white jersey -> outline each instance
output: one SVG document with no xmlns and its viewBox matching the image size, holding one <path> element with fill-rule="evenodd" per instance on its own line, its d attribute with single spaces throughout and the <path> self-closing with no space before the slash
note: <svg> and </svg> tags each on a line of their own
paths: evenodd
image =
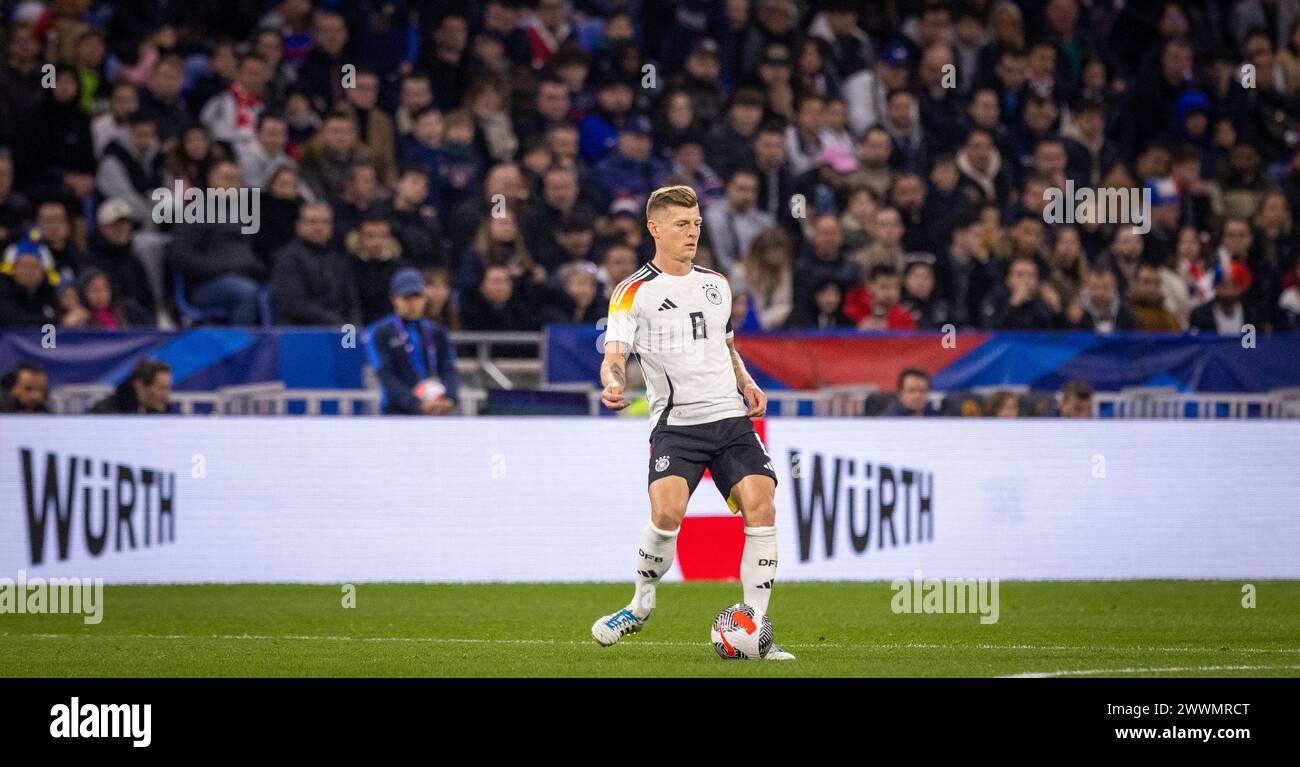
<svg viewBox="0 0 1300 767">
<path fill-rule="evenodd" d="M 695 425 L 746 415 L 747 410 L 737 384 L 727 341 L 733 337 L 731 322 L 732 293 L 724 275 L 695 265 L 685 276 L 669 275 L 650 263 L 623 281 L 612 291 L 605 342 L 626 342 L 639 359 L 646 380 L 652 425 Z"/>
</svg>

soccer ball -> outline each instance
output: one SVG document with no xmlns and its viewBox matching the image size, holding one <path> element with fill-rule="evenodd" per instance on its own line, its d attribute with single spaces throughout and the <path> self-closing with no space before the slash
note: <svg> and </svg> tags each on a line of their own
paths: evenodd
<svg viewBox="0 0 1300 767">
<path fill-rule="evenodd" d="M 419 382 L 413 389 L 413 394 L 422 401 L 443 399 L 446 395 L 446 388 L 438 378 L 430 377 Z"/>
<path fill-rule="evenodd" d="M 766 657 L 773 644 L 773 630 L 771 620 L 764 614 L 760 627 L 754 619 L 755 610 L 747 604 L 736 604 L 724 609 L 715 619 L 711 627 L 710 638 L 716 652 L 722 659 L 761 659 Z"/>
</svg>

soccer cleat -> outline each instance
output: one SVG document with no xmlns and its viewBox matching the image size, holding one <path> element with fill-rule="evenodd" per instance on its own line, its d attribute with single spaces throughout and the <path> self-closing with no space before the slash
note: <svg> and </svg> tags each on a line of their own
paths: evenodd
<svg viewBox="0 0 1300 767">
<path fill-rule="evenodd" d="M 767 655 L 765 656 L 764 660 L 795 660 L 797 657 L 781 648 L 779 645 L 773 644 Z"/>
<path fill-rule="evenodd" d="M 592 636 L 597 643 L 603 646 L 610 646 L 616 643 L 623 635 L 639 632 L 649 619 L 649 614 L 643 619 L 637 618 L 627 607 L 597 620 L 592 627 Z"/>
</svg>

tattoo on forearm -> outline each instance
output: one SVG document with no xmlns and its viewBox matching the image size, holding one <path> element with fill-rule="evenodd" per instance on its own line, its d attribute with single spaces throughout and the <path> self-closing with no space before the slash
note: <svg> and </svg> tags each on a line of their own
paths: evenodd
<svg viewBox="0 0 1300 767">
<path fill-rule="evenodd" d="M 622 387 L 626 387 L 626 364 L 627 352 L 613 353 L 606 356 L 602 364 L 602 377 L 603 385 L 615 384 Z"/>
<path fill-rule="evenodd" d="M 608 365 L 608 383 L 612 383 L 621 386 L 626 386 L 626 375 L 624 363 L 620 360 L 619 362 Z"/>
</svg>

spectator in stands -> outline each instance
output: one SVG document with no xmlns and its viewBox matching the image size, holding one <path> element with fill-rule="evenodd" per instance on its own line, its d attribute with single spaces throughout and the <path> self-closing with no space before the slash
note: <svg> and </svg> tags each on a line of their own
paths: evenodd
<svg viewBox="0 0 1300 767">
<path fill-rule="evenodd" d="M 871 244 L 858 254 L 858 259 L 868 269 L 878 265 L 888 266 L 900 272 L 905 265 L 905 251 L 902 239 L 906 230 L 901 216 L 898 210 L 892 207 L 881 207 L 876 210 L 868 231 L 871 237 Z"/>
<path fill-rule="evenodd" d="M 362 220 L 372 215 L 383 216 L 388 191 L 381 184 L 376 166 L 368 161 L 358 161 L 349 167 L 344 176 L 340 195 L 333 203 L 335 221 L 341 231 L 346 232 L 354 230 Z"/>
<path fill-rule="evenodd" d="M 671 86 L 673 90 L 684 92 L 688 95 L 694 117 L 702 125 L 713 123 L 721 116 L 726 99 L 726 93 L 719 79 L 721 67 L 719 46 L 715 40 L 706 37 L 695 40 L 680 72 L 672 79 Z"/>
<path fill-rule="evenodd" d="M 903 309 L 911 315 L 916 328 L 924 330 L 938 330 L 949 322 L 949 310 L 946 300 L 936 293 L 935 258 L 931 253 L 915 253 L 909 255 L 902 282 L 903 291 L 900 303 Z"/>
<path fill-rule="evenodd" d="M 940 289 L 949 304 L 952 322 L 959 328 L 979 326 L 982 320 L 980 309 L 993 285 L 988 263 L 989 253 L 983 238 L 984 225 L 976 216 L 968 214 L 954 223 L 946 258 L 938 261 Z"/>
<path fill-rule="evenodd" d="M 110 141 L 116 140 L 123 145 L 129 141 L 129 119 L 140 110 L 140 101 L 137 87 L 131 83 L 118 81 L 112 88 L 108 111 L 91 120 L 91 129 L 95 158 L 101 158 L 104 149 Z"/>
<path fill-rule="evenodd" d="M 499 75 L 481 75 L 470 88 L 465 99 L 465 106 L 473 118 L 476 137 L 477 154 L 494 162 L 506 162 L 514 159 L 519 145 L 507 108 L 507 94 L 508 86 L 504 77 Z"/>
<path fill-rule="evenodd" d="M 842 284 L 838 280 L 826 279 L 813 292 L 811 307 L 799 315 L 792 314 L 786 326 L 793 329 L 812 328 L 825 330 L 832 329 L 853 329 L 856 323 L 843 312 L 844 293 Z"/>
<path fill-rule="evenodd" d="M 133 248 L 134 224 L 130 206 L 121 200 L 109 199 L 100 204 L 96 218 L 98 226 L 91 236 L 85 262 L 79 266 L 79 270 L 98 269 L 107 274 L 113 296 L 119 300 L 139 306 L 150 319 L 146 324 L 152 325 L 157 314 L 157 302 L 146 270 Z"/>
<path fill-rule="evenodd" d="M 1020 406 L 1019 399 L 1014 392 L 1004 390 L 993 393 L 988 399 L 984 411 L 985 417 L 1010 418 L 1018 418 L 1020 414 Z"/>
<path fill-rule="evenodd" d="M 524 298 L 516 288 L 516 282 L 507 266 L 503 264 L 490 264 L 485 269 L 480 283 L 476 289 L 462 294 L 461 318 L 463 327 L 467 330 L 494 331 L 529 331 L 538 329 L 539 319 L 533 312 L 528 300 Z M 508 356 L 522 356 L 519 350 L 512 350 Z"/>
<path fill-rule="evenodd" d="M 4 263 L 0 265 L 0 328 L 39 328 L 58 321 L 61 313 L 55 287 L 59 278 L 48 250 L 41 247 L 38 241 L 34 241 L 30 234 L 6 250 Z"/>
<path fill-rule="evenodd" d="M 472 62 L 468 54 L 469 30 L 466 18 L 458 13 L 448 13 L 438 20 L 431 32 L 432 45 L 426 46 L 421 55 L 420 69 L 429 73 L 433 87 L 435 105 L 444 111 L 456 108 L 463 103 L 470 83 Z"/>
<path fill-rule="evenodd" d="M 445 128 L 442 113 L 432 107 L 424 107 L 412 115 L 412 130 L 401 138 L 398 149 L 400 161 L 407 167 L 418 167 L 424 170 L 429 179 L 430 187 L 426 202 L 432 206 L 449 208 L 454 205 L 471 181 L 467 176 L 450 177 L 445 175 L 442 145 Z M 444 185 L 448 186 L 448 195 L 444 198 Z"/>
<path fill-rule="evenodd" d="M 453 287 L 451 273 L 444 267 L 425 267 L 422 271 L 427 302 L 425 317 L 437 323 L 447 330 L 453 332 L 460 329 L 460 321 L 454 305 L 452 291 Z"/>
<path fill-rule="evenodd" d="M 271 75 L 267 62 L 256 54 L 250 53 L 240 57 L 235 79 L 224 92 L 212 97 L 203 107 L 200 118 L 215 140 L 225 143 L 235 152 L 240 146 L 253 140 L 259 117 L 265 109 L 263 94 Z"/>
<path fill-rule="evenodd" d="M 556 278 L 561 290 L 552 292 L 544 308 L 543 323 L 576 323 L 592 325 L 607 315 L 608 301 L 601 293 L 595 266 L 589 262 L 571 262 L 560 268 Z"/>
<path fill-rule="evenodd" d="M 155 125 L 151 119 L 137 114 L 129 118 L 128 139 L 124 141 L 112 140 L 106 146 L 96 174 L 96 188 L 102 197 L 122 199 L 130 206 L 135 221 L 151 221 L 154 201 L 151 195 L 162 183 L 162 158 Z"/>
<path fill-rule="evenodd" d="M 1044 290 L 1050 288 L 1058 293 L 1077 292 L 1083 289 L 1087 271 L 1087 260 L 1078 230 L 1072 226 L 1061 226 L 1055 230 L 1055 235 L 1046 258 L 1049 274 L 1048 281 L 1043 284 Z"/>
<path fill-rule="evenodd" d="M 67 208 L 61 200 L 50 200 L 39 204 L 36 214 L 36 228 L 40 233 L 40 242 L 51 254 L 56 269 L 62 277 L 70 276 L 84 263 L 85 255 L 77 245 L 72 235 L 72 224 Z"/>
<path fill-rule="evenodd" d="M 1023 255 L 1014 259 L 1008 268 L 1005 285 L 986 302 L 985 314 L 988 327 L 1003 330 L 1047 330 L 1055 326 L 1056 318 L 1039 295 L 1039 266 L 1031 256 Z"/>
<path fill-rule="evenodd" d="M 92 267 L 83 270 L 76 285 L 75 296 L 84 319 L 76 327 L 95 330 L 123 330 L 153 327 L 155 317 L 131 299 L 122 299 L 115 296 L 109 275 L 105 272 Z M 65 326 L 70 324 L 65 316 Z"/>
<path fill-rule="evenodd" d="M 1149 332 L 1181 332 L 1182 326 L 1177 317 L 1165 307 L 1162 285 L 1161 270 L 1153 264 L 1141 264 L 1137 271 L 1137 280 L 1130 290 L 1130 300 L 1137 330 Z"/>
<path fill-rule="evenodd" d="M 627 121 L 617 135 L 617 148 L 606 155 L 595 167 L 595 174 L 604 188 L 605 200 L 610 201 L 626 196 L 644 199 L 662 182 L 667 169 L 662 162 L 652 156 L 651 127 L 649 120 L 641 116 L 632 116 Z"/>
<path fill-rule="evenodd" d="M 864 69 L 854 74 L 846 75 L 842 90 L 848 109 L 850 130 L 855 135 L 862 136 L 870 127 L 880 124 L 885 117 L 887 97 L 890 92 L 905 88 L 910 75 L 911 54 L 907 46 L 900 42 L 892 42 L 884 47 L 874 69 Z"/>
<path fill-rule="evenodd" d="M 14 369 L 0 377 L 0 413 L 49 413 L 49 397 L 50 385 L 48 373 L 39 362 L 27 361 L 21 363 Z"/>
<path fill-rule="evenodd" d="M 530 206 L 523 225 L 525 243 L 538 262 L 551 269 L 568 260 L 556 238 L 560 226 L 565 219 L 580 211 L 590 216 L 590 208 L 579 199 L 580 187 L 577 172 L 572 168 L 561 166 L 553 166 L 546 169 L 541 178 L 542 194 L 539 203 Z"/>
<path fill-rule="evenodd" d="M 930 404 L 931 379 L 929 373 L 919 368 L 907 368 L 899 373 L 895 398 L 880 415 L 891 417 L 937 416 L 940 412 Z"/>
<path fill-rule="evenodd" d="M 254 140 L 241 145 L 236 152 L 240 165 L 243 182 L 250 187 L 265 188 L 273 172 L 281 166 L 295 164 L 286 151 L 288 140 L 288 125 L 282 115 L 267 112 L 259 116 Z"/>
<path fill-rule="evenodd" d="M 1084 313 L 1082 320 L 1082 329 L 1088 330 L 1104 335 L 1136 329 L 1136 322 L 1131 311 L 1117 287 L 1115 274 L 1110 269 L 1103 267 L 1090 270 L 1081 297 Z"/>
<path fill-rule="evenodd" d="M 298 69 L 298 83 L 313 108 L 319 115 L 328 113 L 344 98 L 341 75 L 349 43 L 349 31 L 343 16 L 335 11 L 319 9 L 312 16 L 313 27 L 311 49 Z"/>
<path fill-rule="evenodd" d="M 797 177 L 815 169 L 822 150 L 823 113 L 825 108 L 825 98 L 819 94 L 810 92 L 799 95 L 796 100 L 794 121 L 785 128 L 786 156 L 793 174 Z"/>
<path fill-rule="evenodd" d="M 417 270 L 403 267 L 393 275 L 390 286 L 392 313 L 368 325 L 363 336 L 368 361 L 377 374 L 383 388 L 381 408 L 385 414 L 428 415 L 447 415 L 454 412 L 459 396 L 459 379 L 456 366 L 456 355 L 445 328 L 424 316 L 426 309 L 425 284 Z M 445 397 L 422 398 L 414 392 L 418 384 L 433 378 L 445 388 Z"/>
<path fill-rule="evenodd" d="M 90 410 L 91 414 L 143 414 L 147 415 L 166 414 L 170 411 L 170 399 L 173 385 L 172 368 L 168 363 L 153 359 L 146 359 L 136 364 L 129 376 L 116 387 L 114 393 L 94 404 Z"/>
<path fill-rule="evenodd" d="M 234 325 L 255 325 L 258 320 L 257 296 L 261 281 L 267 277 L 266 267 L 253 251 L 250 238 L 242 234 L 240 221 L 175 224 L 173 228 L 174 239 L 168 250 L 168 260 L 171 266 L 183 276 L 189 299 L 195 306 L 206 313 L 221 313 Z M 210 190 L 225 190 L 237 193 L 240 186 L 240 173 L 238 165 L 227 159 L 214 164 L 209 171 L 207 185 Z"/>
<path fill-rule="evenodd" d="M 549 130 L 556 126 L 566 124 L 570 105 L 570 96 L 568 86 L 561 80 L 552 74 L 543 74 L 539 80 L 532 105 L 524 111 L 515 122 L 515 131 L 520 141 L 526 141 L 533 138 L 544 137 Z"/>
<path fill-rule="evenodd" d="M 774 218 L 757 207 L 759 184 L 757 175 L 751 169 L 743 168 L 736 171 L 727 182 L 725 199 L 716 201 L 704 210 L 704 231 L 707 244 L 714 254 L 715 262 L 723 273 L 734 277 L 737 266 L 746 258 L 756 237 L 761 233 L 775 226 Z"/>
<path fill-rule="evenodd" d="M 184 62 L 178 55 L 167 54 L 160 57 L 154 65 L 147 85 L 139 94 L 139 111 L 155 123 L 160 141 L 167 142 L 178 136 L 190 120 L 182 94 L 184 83 Z"/>
<path fill-rule="evenodd" d="M 198 119 L 206 105 L 218 96 L 227 93 L 231 85 L 237 78 L 239 62 L 235 41 L 228 38 L 220 38 L 213 45 L 207 63 L 207 71 L 199 76 L 192 86 L 186 88 L 186 103 L 190 117 Z"/>
<path fill-rule="evenodd" d="M 498 216 L 490 216 L 481 224 L 472 248 L 466 255 L 456 282 L 458 292 L 463 297 L 473 293 L 482 282 L 486 269 L 492 266 L 505 266 L 510 270 L 512 279 L 522 278 L 525 273 L 535 273 L 537 269 L 545 270 L 533 260 L 520 232 L 514 212 L 507 208 Z"/>
<path fill-rule="evenodd" d="M 1233 261 L 1216 269 L 1214 293 L 1214 300 L 1193 311 L 1190 318 L 1190 328 L 1193 332 L 1216 333 L 1220 335 L 1239 336 L 1249 327 L 1258 330 L 1254 312 L 1242 303 L 1241 298 L 1249 289 L 1252 275 L 1245 264 L 1238 261 Z"/>
<path fill-rule="evenodd" d="M 296 225 L 303 200 L 300 194 L 298 172 L 293 164 L 285 164 L 275 168 L 265 182 L 260 196 L 261 226 L 252 236 L 254 251 L 270 271 L 273 267 L 272 256 L 277 250 L 290 242 L 296 234 Z"/>
<path fill-rule="evenodd" d="M 323 199 L 334 205 L 340 198 L 345 177 L 354 163 L 371 161 L 369 151 L 359 142 L 356 118 L 349 112 L 340 110 L 330 113 L 317 136 L 309 142 L 304 149 L 300 171 L 302 179 L 318 199 Z"/>
<path fill-rule="evenodd" d="M 307 143 L 316 136 L 323 124 L 322 116 L 312 110 L 307 97 L 296 87 L 290 89 L 285 97 L 283 112 L 288 128 L 288 152 L 296 161 L 301 161 Z"/>
<path fill-rule="evenodd" d="M 1005 161 L 996 147 L 993 137 L 987 130 L 976 128 L 968 133 L 962 148 L 957 153 L 956 162 L 962 178 L 958 188 L 965 194 L 970 205 L 978 207 L 988 204 L 1000 205 L 1011 197 L 1013 183 L 1010 170 L 1004 165 Z"/>
<path fill-rule="evenodd" d="M 843 236 L 837 217 L 831 214 L 821 214 L 812 220 L 812 234 L 803 254 L 796 259 L 794 270 L 794 308 L 792 318 L 795 327 L 808 326 L 815 317 L 813 294 L 822 287 L 827 279 L 833 279 L 841 284 L 841 294 L 857 281 L 860 267 L 843 248 Z"/>
<path fill-rule="evenodd" d="M 395 185 L 397 172 L 396 155 L 396 142 L 392 118 L 379 108 L 380 78 L 374 71 L 357 71 L 354 87 L 344 88 L 345 102 L 339 108 L 352 114 L 358 131 L 358 140 L 375 164 L 381 183 L 387 186 Z"/>
<path fill-rule="evenodd" d="M 621 134 L 630 127 L 647 136 L 647 143 L 651 132 L 651 123 L 647 118 L 632 115 L 634 104 L 634 93 L 632 84 L 627 80 L 616 75 L 607 75 L 596 86 L 596 102 L 593 109 L 579 124 L 580 153 L 583 159 L 589 163 L 595 164 L 612 152 L 621 144 Z M 640 117 L 636 126 L 631 126 L 629 122 L 634 117 Z"/>
<path fill-rule="evenodd" d="M 785 231 L 773 225 L 757 234 L 753 239 L 743 258 L 734 268 L 731 279 L 733 294 L 745 294 L 762 330 L 777 330 L 784 326 L 793 309 L 793 245 Z"/>
<path fill-rule="evenodd" d="M 399 93 L 399 103 L 394 115 L 394 125 L 400 141 L 414 132 L 416 115 L 433 105 L 433 93 L 431 84 L 427 74 L 417 71 L 402 77 Z"/>
<path fill-rule="evenodd" d="M 269 78 L 262 95 L 267 112 L 278 113 L 283 109 L 287 95 L 296 77 L 295 71 L 284 62 L 284 40 L 277 31 L 263 27 L 258 29 L 254 36 L 251 52 L 260 56 L 266 63 Z"/>
<path fill-rule="evenodd" d="M 900 304 L 901 294 L 901 277 L 891 265 L 878 264 L 870 268 L 865 285 L 859 285 L 850 290 L 845 300 L 845 313 L 856 322 L 859 330 L 909 330 L 917 328 L 913 316 Z"/>
<path fill-rule="evenodd" d="M 393 236 L 391 225 L 387 218 L 373 214 L 364 219 L 357 230 L 346 234 L 345 247 L 351 255 L 349 262 L 360 302 L 363 323 L 371 324 L 391 310 L 390 289 L 396 271 L 411 265 L 403 258 L 400 242 Z"/>
<path fill-rule="evenodd" d="M 34 147 L 30 157 L 20 157 L 30 165 L 29 174 L 38 180 L 36 185 L 47 195 L 68 193 L 78 200 L 85 200 L 93 194 L 95 166 L 94 148 L 88 115 L 80 109 L 80 84 L 74 69 L 60 64 L 55 71 L 55 87 L 47 91 L 45 99 L 37 111 L 33 127 Z"/>
<path fill-rule="evenodd" d="M 163 186 L 171 189 L 176 181 L 180 181 L 184 188 L 203 186 L 213 164 L 225 158 L 225 150 L 213 143 L 205 127 L 196 124 L 184 128 L 170 149 L 164 151 L 163 166 Z"/>
<path fill-rule="evenodd" d="M 527 210 L 529 193 L 527 182 L 518 165 L 511 163 L 503 163 L 492 167 L 487 173 L 482 184 L 481 194 L 466 199 L 454 207 L 446 217 L 447 222 L 446 231 L 450 240 L 450 253 L 453 260 L 452 267 L 456 270 L 460 269 L 464 255 L 478 237 L 480 226 L 493 211 L 508 210 L 518 213 Z"/>
<path fill-rule="evenodd" d="M 708 131 L 708 154 L 715 168 L 726 177 L 742 167 L 751 167 L 753 160 L 752 145 L 763 116 L 764 103 L 762 94 L 754 88 L 740 88 L 733 95 L 724 120 L 716 123 Z"/>
<path fill-rule="evenodd" d="M 607 247 L 601 260 L 598 272 L 598 278 L 606 295 L 610 294 L 614 287 L 637 270 L 639 264 L 637 254 L 634 248 L 620 242 L 615 242 Z"/>
<path fill-rule="evenodd" d="M 322 325 L 335 327 L 359 321 L 360 315 L 360 300 L 347 257 L 332 247 L 332 212 L 327 204 L 316 202 L 303 206 L 299 215 L 295 239 L 275 253 L 271 289 L 272 304 L 275 322 L 285 325 Z"/>
<path fill-rule="evenodd" d="M 401 171 L 392 199 L 379 207 L 393 223 L 394 234 L 401 244 L 403 253 L 409 261 L 419 267 L 442 267 L 447 265 L 442 231 L 435 208 L 427 203 L 429 178 L 422 167 L 412 166 Z"/>
<path fill-rule="evenodd" d="M 859 166 L 858 182 L 866 187 L 872 193 L 875 200 L 880 201 L 884 200 L 893 180 L 893 173 L 890 162 L 893 150 L 892 139 L 887 131 L 878 124 L 868 129 L 861 139 L 857 151 L 857 158 Z"/>
<path fill-rule="evenodd" d="M 594 220 L 586 212 L 578 211 L 562 220 L 556 232 L 556 240 L 559 246 L 558 255 L 559 260 L 550 264 L 538 264 L 548 273 L 557 270 L 566 265 L 576 263 L 582 264 L 594 262 L 594 245 L 595 241 Z"/>
<path fill-rule="evenodd" d="M 1087 381 L 1075 380 L 1067 383 L 1063 386 L 1059 394 L 1058 416 L 1066 418 L 1092 418 L 1092 410 L 1093 387 Z"/>
</svg>

